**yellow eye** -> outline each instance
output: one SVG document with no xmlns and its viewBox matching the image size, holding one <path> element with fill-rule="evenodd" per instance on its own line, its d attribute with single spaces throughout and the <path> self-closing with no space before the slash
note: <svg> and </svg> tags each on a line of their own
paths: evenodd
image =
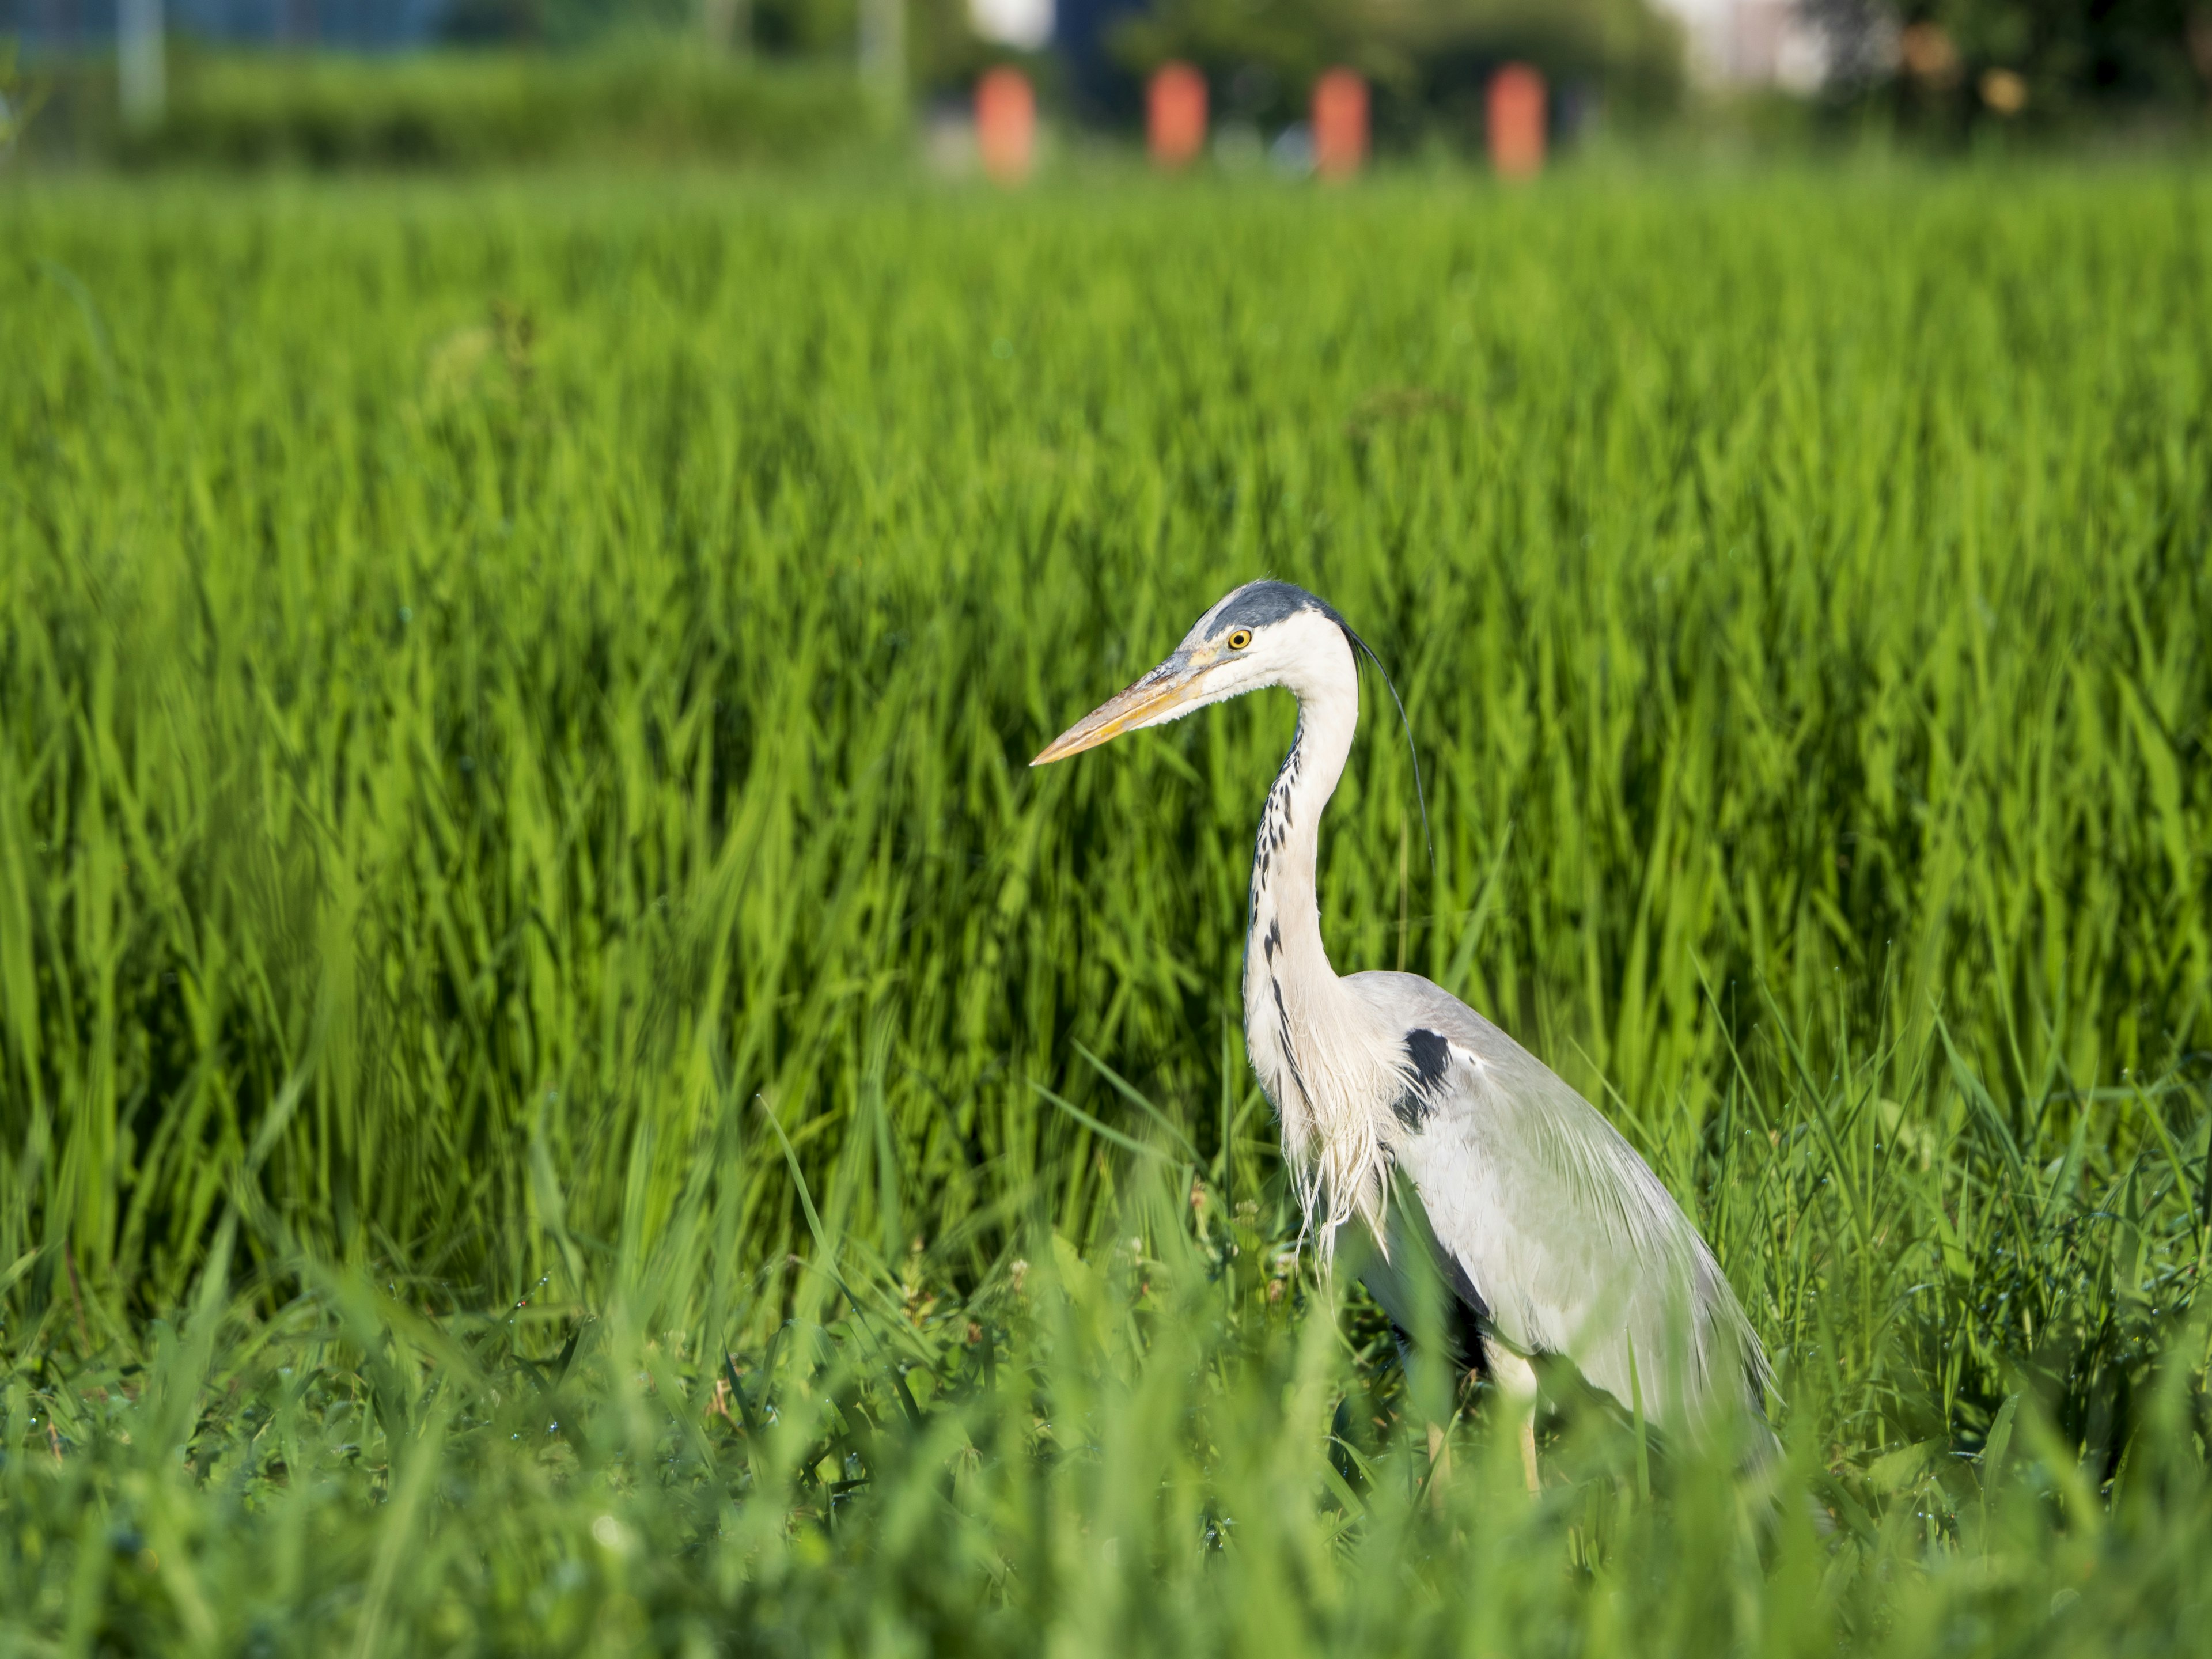
<svg viewBox="0 0 2212 1659">
<path fill-rule="evenodd" d="M 1238 627 L 1228 635 L 1226 642 L 1231 650 L 1243 650 L 1250 645 L 1253 636 L 1250 629 Z"/>
</svg>

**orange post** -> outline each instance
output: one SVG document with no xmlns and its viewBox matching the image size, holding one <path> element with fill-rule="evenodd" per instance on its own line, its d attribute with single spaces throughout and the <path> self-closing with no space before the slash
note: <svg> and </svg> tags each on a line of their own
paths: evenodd
<svg viewBox="0 0 2212 1659">
<path fill-rule="evenodd" d="M 1358 172 L 1366 159 L 1369 139 L 1369 97 L 1366 84 L 1358 73 L 1339 67 L 1323 74 L 1315 86 L 1311 104 L 1315 166 L 1324 179 L 1344 179 Z"/>
<path fill-rule="evenodd" d="M 1207 123 L 1207 94 L 1204 78 L 1188 64 L 1172 62 L 1161 67 L 1151 78 L 1147 90 L 1147 139 L 1150 155 L 1156 165 L 1170 169 L 1179 168 L 1196 159 L 1203 150 Z"/>
<path fill-rule="evenodd" d="M 1490 82 L 1487 96 L 1487 139 L 1492 166 L 1500 176 L 1510 179 L 1531 178 L 1542 170 L 1546 149 L 1546 88 L 1541 76 L 1529 66 L 1515 64 L 1501 68 Z"/>
<path fill-rule="evenodd" d="M 978 147 L 985 172 L 1002 185 L 1018 182 L 1028 176 L 1033 164 L 1036 120 L 1034 93 L 1028 79 L 1018 70 L 1002 66 L 988 71 L 977 83 L 975 101 Z"/>
</svg>

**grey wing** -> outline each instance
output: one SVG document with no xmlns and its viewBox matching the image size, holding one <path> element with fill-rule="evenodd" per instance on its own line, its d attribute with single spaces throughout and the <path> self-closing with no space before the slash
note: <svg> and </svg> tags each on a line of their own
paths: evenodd
<svg viewBox="0 0 2212 1659">
<path fill-rule="evenodd" d="M 1648 1419 L 1677 1429 L 1761 1405 L 1765 1357 L 1715 1257 L 1668 1192 L 1627 1141 L 1576 1091 L 1497 1027 L 1426 980 L 1399 973 L 1352 975 L 1342 983 L 1407 1032 L 1408 1091 L 1397 1105 L 1393 1147 L 1400 1171 L 1418 1192 L 1449 1281 L 1465 1276 L 1492 1332 L 1522 1353 L 1563 1355 L 1626 1407 L 1639 1396 Z"/>
</svg>

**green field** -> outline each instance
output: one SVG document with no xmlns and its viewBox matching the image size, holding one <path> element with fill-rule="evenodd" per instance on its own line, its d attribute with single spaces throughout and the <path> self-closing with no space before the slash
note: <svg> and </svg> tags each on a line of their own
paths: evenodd
<svg viewBox="0 0 2212 1659">
<path fill-rule="evenodd" d="M 603 176 L 526 183 L 7 183 L 0 266 L 0 1655 L 120 1653 L 2069 1654 L 2212 1652 L 2211 1306 L 2197 1292 L 2212 1245 L 2212 183 L 2178 168 L 1925 170 L 1867 165 L 1831 173 L 1564 176 L 1519 194 L 1445 174 L 1335 191 L 1100 179 L 1063 195 Z M 1777 1361 L 1794 1498 L 1769 1522 L 1730 1480 L 1586 1409 L 1547 1416 L 1540 1503 L 1474 1395 L 1396 1346 L 1355 1286 L 1320 1278 L 1241 1046 L 1237 988 L 1250 827 L 1291 732 L 1289 700 L 1250 699 L 1039 774 L 1027 757 L 1168 648 L 1207 603 L 1260 573 L 1301 580 L 1341 608 L 1394 668 L 1429 781 L 1430 862 L 1402 738 L 1374 703 L 1323 842 L 1326 927 L 1339 969 L 1410 965 L 1493 1015 L 1607 1111 L 1701 1223 Z"/>
</svg>

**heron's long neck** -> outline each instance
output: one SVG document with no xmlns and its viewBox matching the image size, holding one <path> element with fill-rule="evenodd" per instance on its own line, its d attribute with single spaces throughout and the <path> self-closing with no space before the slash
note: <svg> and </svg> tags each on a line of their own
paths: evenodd
<svg viewBox="0 0 2212 1659">
<path fill-rule="evenodd" d="M 1249 950 L 1279 982 L 1301 992 L 1335 978 L 1322 942 L 1316 883 L 1320 822 L 1346 763 L 1357 723 L 1357 684 L 1352 678 L 1346 686 L 1328 685 L 1301 694 L 1297 735 L 1267 798 L 1260 822 L 1252 876 Z"/>
<path fill-rule="evenodd" d="M 1321 818 L 1346 763 L 1358 719 L 1358 674 L 1347 644 L 1340 661 L 1325 661 L 1291 684 L 1300 703 L 1298 732 L 1261 814 L 1252 876 L 1244 988 L 1247 1048 L 1264 1086 L 1281 1115 L 1285 1142 L 1296 1162 L 1319 1141 L 1324 1164 L 1345 1162 L 1326 1155 L 1349 1110 L 1335 1035 L 1344 1028 L 1343 1005 L 1347 1001 L 1323 946 L 1316 888 L 1316 868 Z"/>
</svg>

